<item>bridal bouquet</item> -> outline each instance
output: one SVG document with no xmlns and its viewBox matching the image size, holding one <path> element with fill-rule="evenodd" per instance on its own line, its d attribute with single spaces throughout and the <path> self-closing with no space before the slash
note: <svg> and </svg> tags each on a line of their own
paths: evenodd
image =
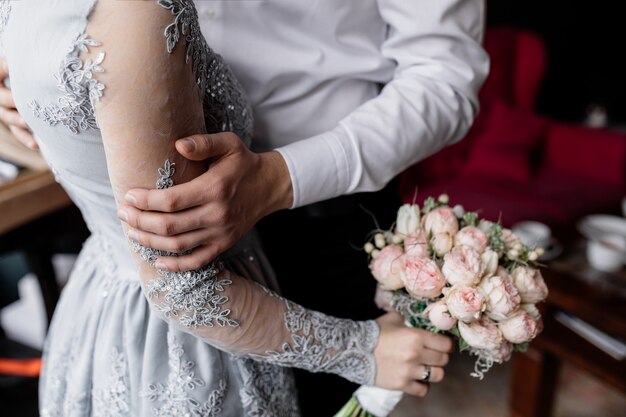
<svg viewBox="0 0 626 417">
<path fill-rule="evenodd" d="M 466 351 L 477 357 L 471 376 L 481 379 L 494 363 L 501 363 L 509 360 L 513 351 L 524 351 L 530 342 L 542 329 L 541 317 L 535 304 L 547 298 L 548 290 L 538 268 L 537 260 L 543 253 L 543 248 L 531 248 L 523 244 L 511 231 L 494 222 L 479 219 L 477 213 L 467 212 L 460 205 L 448 207 L 448 195 L 442 195 L 437 199 L 429 198 L 424 201 L 422 208 L 415 204 L 405 204 L 399 209 L 395 226 L 390 230 L 373 231 L 371 240 L 363 247 L 370 257 L 370 269 L 379 286 L 375 302 L 383 309 L 397 311 L 404 315 L 407 325 L 451 336 L 458 340 L 460 351 Z M 363 386 L 335 417 L 371 416 L 386 417 L 401 399 L 401 392 Z"/>
</svg>

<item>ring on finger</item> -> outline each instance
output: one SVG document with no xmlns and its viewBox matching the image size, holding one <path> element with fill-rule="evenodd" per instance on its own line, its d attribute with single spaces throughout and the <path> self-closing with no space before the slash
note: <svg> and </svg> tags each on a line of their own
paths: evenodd
<svg viewBox="0 0 626 417">
<path fill-rule="evenodd" d="M 429 382 L 429 381 L 431 374 L 431 367 L 427 365 L 424 366 L 424 371 L 419 381 L 424 382 Z"/>
</svg>

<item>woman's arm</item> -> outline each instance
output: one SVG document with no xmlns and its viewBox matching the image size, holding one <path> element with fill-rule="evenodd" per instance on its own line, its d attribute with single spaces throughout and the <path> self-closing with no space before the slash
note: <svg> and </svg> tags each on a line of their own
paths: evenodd
<svg viewBox="0 0 626 417">
<path fill-rule="evenodd" d="M 185 34 L 183 25 L 197 25 L 193 3 L 188 0 L 129 1 L 100 0 L 92 14 L 87 29 L 88 36 L 101 44 L 91 42 L 82 58 L 100 66 L 92 72 L 104 88 L 102 96 L 96 104 L 96 114 L 103 138 L 110 178 L 118 203 L 130 187 L 161 188 L 188 181 L 206 171 L 204 164 L 185 160 L 177 155 L 173 145 L 176 138 L 206 130 L 193 56 L 188 60 L 188 37 L 175 38 L 172 24 L 178 24 L 179 34 Z M 131 241 L 130 245 L 137 257 L 144 293 L 153 307 L 163 318 L 209 343 L 227 351 L 282 365 L 299 367 L 316 372 L 332 372 L 359 383 L 381 385 L 419 394 L 424 391 L 408 376 L 421 374 L 415 355 L 401 355 L 390 359 L 378 350 L 379 326 L 374 321 L 359 322 L 331 317 L 305 309 L 279 297 L 257 284 L 225 270 L 218 263 L 188 272 L 167 272 L 154 269 L 154 261 L 159 252 Z M 383 320 L 383 333 L 422 342 L 406 349 L 411 354 L 420 353 L 436 366 L 442 366 L 448 357 L 443 353 L 449 346 L 448 340 L 422 335 Z M 376 372 L 377 360 L 380 369 L 385 364 L 393 371 Z M 426 347 L 427 341 L 436 347 Z"/>
</svg>

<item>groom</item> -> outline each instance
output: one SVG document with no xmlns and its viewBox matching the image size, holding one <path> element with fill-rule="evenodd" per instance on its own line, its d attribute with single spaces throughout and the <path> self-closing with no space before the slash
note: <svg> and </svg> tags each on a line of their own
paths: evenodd
<svg viewBox="0 0 626 417">
<path fill-rule="evenodd" d="M 160 259 L 160 269 L 195 269 L 219 255 L 258 223 L 266 250 L 286 296 L 306 306 L 336 315 L 362 319 L 378 314 L 372 303 L 374 280 L 369 276 L 366 257 L 353 247 L 361 245 L 376 224 L 364 209 L 373 212 L 382 227 L 390 225 L 399 203 L 391 185 L 383 189 L 400 171 L 464 136 L 478 111 L 476 94 L 486 76 L 489 61 L 481 45 L 484 21 L 484 0 L 364 0 L 316 1 L 269 0 L 261 1 L 196 1 L 203 32 L 211 46 L 230 64 L 253 103 L 256 130 L 252 152 L 231 132 L 180 139 L 175 146 L 184 157 L 196 160 L 212 159 L 208 172 L 192 181 L 166 190 L 130 190 L 120 214 L 136 232 L 135 239 L 146 246 L 176 252 L 196 248 L 190 255 Z M 304 416 L 328 416 L 334 414 L 355 388 L 333 376 L 296 374 Z M 0 117 L 24 143 L 37 146 L 16 111 L 8 90 L 0 87 Z"/>
</svg>

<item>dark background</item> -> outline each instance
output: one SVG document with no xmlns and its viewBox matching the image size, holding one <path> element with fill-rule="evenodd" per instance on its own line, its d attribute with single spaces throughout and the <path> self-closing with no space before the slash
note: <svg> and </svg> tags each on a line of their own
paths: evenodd
<svg viewBox="0 0 626 417">
<path fill-rule="evenodd" d="M 548 50 L 548 72 L 540 92 L 538 107 L 539 113 L 565 121 L 579 122 L 583 120 L 588 106 L 594 102 L 607 108 L 610 125 L 626 126 L 626 15 L 622 10 L 622 0 L 488 0 L 487 25 L 509 25 L 529 29 L 545 39 Z"/>
</svg>

